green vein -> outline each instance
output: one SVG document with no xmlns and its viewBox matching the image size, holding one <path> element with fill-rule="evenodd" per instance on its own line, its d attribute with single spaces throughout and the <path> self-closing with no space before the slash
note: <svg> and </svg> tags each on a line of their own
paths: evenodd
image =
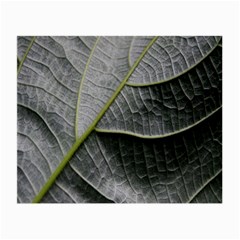
<svg viewBox="0 0 240 240">
<path fill-rule="evenodd" d="M 128 55 L 128 64 L 131 69 L 130 57 L 130 53 L 132 48 L 132 44 L 134 40 L 134 35 L 133 37 L 130 44 Z"/>
<path fill-rule="evenodd" d="M 195 194 L 193 194 L 193 195 L 188 201 L 187 203 L 190 203 L 203 189 L 212 181 L 222 172 L 222 169 L 220 169 L 217 173 L 205 182 L 199 190 L 198 188 L 198 192 L 197 190 Z"/>
<path fill-rule="evenodd" d="M 20 61 L 19 57 L 17 55 L 17 69 L 19 67 Z"/>
<path fill-rule="evenodd" d="M 189 126 L 177 131 L 165 134 L 159 135 L 145 135 L 128 131 L 122 130 L 113 130 L 107 129 L 95 128 L 96 131 L 102 133 L 112 133 L 128 135 L 140 138 L 147 139 L 156 139 L 163 138 L 178 134 L 192 128 L 193 127 L 199 124 L 211 116 L 223 107 L 221 105 L 220 107 L 211 112 L 210 114 L 200 120 Z"/>
<path fill-rule="evenodd" d="M 135 69 L 141 60 L 148 50 L 153 44 L 157 39 L 159 37 L 154 37 L 152 40 L 144 50 L 137 60 L 133 65 L 126 76 L 116 90 L 112 96 L 99 113 L 98 115 L 92 123 L 80 138 L 76 140 L 72 147 L 63 159 L 56 169 L 49 178 L 48 180 L 37 195 L 33 200 L 32 202 L 35 203 L 39 203 L 43 197 L 54 183 L 56 179 L 59 175 L 66 165 L 70 160 L 79 147 L 94 129 L 96 125 L 101 118 L 112 103 L 124 86 Z"/>
<path fill-rule="evenodd" d="M 91 51 L 87 62 L 83 73 L 78 92 L 78 96 L 76 109 L 75 126 L 75 137 L 77 141 L 78 137 L 78 117 L 80 102 L 80 97 L 82 90 L 84 80 L 89 66 L 90 62 L 92 58 L 92 56 L 95 50 L 97 45 L 100 38 L 101 37 L 97 37 L 96 41 Z"/>
<path fill-rule="evenodd" d="M 36 38 L 37 37 L 33 37 L 31 40 L 31 41 L 22 59 L 21 60 L 17 70 L 17 75 L 20 73 L 22 66 L 31 48 Z"/>
<path fill-rule="evenodd" d="M 142 87 L 154 85 L 160 84 L 176 79 L 181 76 L 185 74 L 194 68 L 210 55 L 219 45 L 219 42 L 222 40 L 220 39 L 212 49 L 202 58 L 196 63 L 189 68 L 178 74 L 167 79 L 158 81 L 159 82 L 142 83 L 133 83 L 129 82 L 125 84 L 132 87 Z"/>
</svg>

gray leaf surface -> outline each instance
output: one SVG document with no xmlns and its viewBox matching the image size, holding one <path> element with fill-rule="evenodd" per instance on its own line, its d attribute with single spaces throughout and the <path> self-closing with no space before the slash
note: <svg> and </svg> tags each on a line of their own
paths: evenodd
<svg viewBox="0 0 240 240">
<path fill-rule="evenodd" d="M 18 56 L 21 62 L 18 71 L 18 178 L 17 202 L 28 203 L 33 201 L 47 185 L 53 175 L 61 168 L 58 176 L 41 199 L 43 203 L 202 203 L 218 203 L 222 201 L 222 150 L 221 146 L 222 122 L 222 47 L 217 46 L 221 38 L 212 36 L 162 37 L 141 36 L 127 37 L 80 37 L 76 36 L 70 37 L 55 36 L 51 37 L 18 37 Z M 83 138 L 82 142 L 74 148 L 75 144 Z M 67 166 L 61 164 L 68 158 Z M 68 159 L 71 151 L 73 155 Z"/>
<path fill-rule="evenodd" d="M 31 41 L 32 37 L 28 36 L 24 37 L 25 36 L 18 36 L 17 39 L 17 56 L 19 60 L 21 60 L 26 52 L 29 45 Z"/>
<path fill-rule="evenodd" d="M 100 37 L 97 42 L 93 53 L 86 69 L 86 74 L 81 84 L 79 101 L 78 114 L 78 126 L 79 124 L 78 132 L 78 136 L 81 136 L 88 127 L 94 120 L 103 107 L 115 91 L 129 70 L 128 56 L 129 52 L 129 48 L 131 41 L 132 37 Z"/>
<path fill-rule="evenodd" d="M 221 48 L 216 48 L 209 57 L 205 59 L 194 68 L 180 76 L 167 82 L 152 86 L 147 86 L 143 88 L 134 88 L 130 86 L 126 86 L 121 92 L 100 121 L 97 126 L 97 131 L 104 131 L 119 132 L 147 137 L 160 137 L 171 134 L 175 134 L 188 128 L 194 125 L 208 117 L 222 106 L 221 97 L 222 93 L 221 88 L 221 76 L 222 72 L 221 57 Z M 157 71 L 158 66 L 153 66 L 153 69 Z"/>
<path fill-rule="evenodd" d="M 132 38 L 132 41 L 130 45 L 129 56 L 129 65 L 132 67 L 135 62 L 139 56 L 143 51 L 144 49 L 150 42 L 154 37 L 152 36 L 136 36 Z"/>
<path fill-rule="evenodd" d="M 129 80 L 129 84 L 136 85 L 147 84 L 166 81 L 176 77 L 180 75 L 194 67 L 213 51 L 217 47 L 221 37 L 204 37 L 200 36 L 198 37 L 159 37 L 146 54 L 134 72 Z"/>
<path fill-rule="evenodd" d="M 77 152 L 70 163 L 73 172 L 78 174 L 79 179 L 84 178 L 103 195 L 115 202 L 120 203 L 151 203 L 162 202 L 160 203 L 188 202 L 192 201 L 196 193 L 205 190 L 205 184 L 209 182 L 221 173 L 221 110 L 210 118 L 208 122 L 204 122 L 200 124 L 192 131 L 186 131 L 174 137 L 169 137 L 161 139 L 148 139 L 136 138 L 118 134 L 96 133 L 92 133 L 81 148 Z M 51 189 L 48 194 L 56 194 Z M 196 199 L 202 199 L 199 194 Z"/>
</svg>

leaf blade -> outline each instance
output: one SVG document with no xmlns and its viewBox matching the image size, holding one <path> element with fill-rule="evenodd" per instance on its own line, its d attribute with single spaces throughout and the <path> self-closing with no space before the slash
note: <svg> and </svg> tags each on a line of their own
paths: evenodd
<svg viewBox="0 0 240 240">
<path fill-rule="evenodd" d="M 74 55 L 72 47 L 72 42 L 79 43 L 80 38 L 81 46 L 85 45 L 86 49 L 90 50 L 91 41 L 86 37 L 82 38 L 72 37 L 66 39 L 61 37 L 45 38 L 39 37 L 37 41 L 23 65 L 23 72 L 18 76 L 19 100 L 19 105 L 30 107 L 46 122 L 45 129 L 49 128 L 46 136 L 52 132 L 56 139 L 55 145 L 61 147 L 64 157 L 62 162 L 57 167 L 50 170 L 50 184 L 41 188 L 39 199 L 33 201 L 39 202 L 42 198 L 43 202 L 51 201 L 56 202 L 94 202 L 98 201 L 103 202 L 162 202 L 167 201 L 174 202 L 176 201 L 185 202 L 197 192 L 192 190 L 188 182 L 189 178 L 183 179 L 182 185 L 185 196 L 175 192 L 173 199 L 170 195 L 172 190 L 164 185 L 158 189 L 155 185 L 157 183 L 155 178 L 160 179 L 165 176 L 168 179 L 167 175 L 160 176 L 151 165 L 154 157 L 150 157 L 152 152 L 158 149 L 152 149 L 145 141 L 150 141 L 159 142 L 159 139 L 151 140 L 143 139 L 127 138 L 118 134 L 114 137 L 108 134 L 97 132 L 100 131 L 95 126 L 103 120 L 106 115 L 110 106 L 114 105 L 122 94 L 129 86 L 125 86 L 128 80 L 134 75 L 148 51 L 151 51 L 154 43 L 158 38 L 152 39 L 151 44 L 147 46 L 132 68 L 130 69 L 116 89 L 115 93 L 100 108 L 96 117 L 80 135 L 80 138 L 76 142 L 76 122 L 78 109 L 75 105 L 78 101 L 80 91 L 74 90 L 83 84 L 80 80 L 85 71 L 87 64 L 78 65 L 80 62 L 78 57 Z M 102 43 L 102 49 L 105 49 L 103 45 L 107 43 L 111 45 L 110 58 L 109 62 L 114 62 L 115 52 L 121 59 L 121 52 L 124 52 L 124 65 L 129 68 L 133 61 L 128 62 L 132 51 L 133 57 L 138 54 L 138 50 L 134 50 L 134 44 L 129 42 L 125 45 L 124 50 L 121 50 L 120 38 L 117 37 L 111 42 L 107 36 Z M 201 115 L 199 119 L 195 119 L 197 124 L 189 125 L 189 128 L 180 127 L 180 131 L 173 131 L 177 138 L 187 135 L 207 124 L 216 116 L 215 111 L 220 110 L 221 105 L 213 105 L 209 118 L 205 118 Z M 52 92 L 57 108 L 53 107 L 52 103 L 49 99 L 39 98 L 39 96 L 52 91 L 51 85 L 46 85 L 50 79 L 48 76 L 55 79 L 58 83 L 57 91 Z M 207 150 L 201 150 L 202 157 L 208 151 L 216 155 L 217 144 L 220 144 L 220 139 L 215 143 L 209 136 L 208 138 L 209 144 L 204 146 Z M 31 117 L 27 119 L 28 115 L 33 117 L 34 113 L 29 112 L 22 122 L 21 127 L 27 127 L 23 124 L 30 122 L 30 126 L 34 126 L 34 122 Z M 208 91 L 205 96 L 221 102 L 221 95 Z M 28 133 L 36 137 L 37 129 L 41 126 L 39 121 L 33 129 L 29 128 Z M 29 151 L 24 151 L 20 152 L 19 159 L 20 163 L 24 162 Z M 151 107 L 152 92 L 148 101 L 145 97 L 142 103 L 146 108 Z M 194 144 L 201 146 L 205 141 L 204 137 L 194 138 Z M 22 180 L 31 184 L 34 180 L 28 181 L 21 172 L 19 183 L 23 184 Z M 65 99 L 61 92 L 61 88 L 68 91 L 67 96 L 72 96 L 72 99 Z M 129 168 L 128 164 L 132 164 L 133 159 L 137 167 L 135 167 L 136 175 L 132 175 L 133 168 Z M 182 87 L 185 95 L 191 99 L 191 94 L 187 87 Z M 221 156 L 218 155 L 215 165 L 221 168 Z M 66 120 L 66 124 L 62 124 L 63 129 L 54 127 L 58 121 L 62 123 Z M 162 143 L 165 144 L 173 137 L 167 135 Z M 173 146 L 166 151 L 174 155 L 175 146 Z M 120 58 L 116 66 L 117 71 L 121 71 Z M 37 192 L 33 184 L 33 190 L 30 190 L 31 186 L 26 187 L 26 196 L 28 190 Z M 33 160 L 28 158 L 29 162 L 28 169 L 32 168 Z M 49 111 L 53 111 L 56 115 L 50 119 L 49 116 Z M 156 121 L 151 117 L 145 118 L 151 125 L 151 121 Z M 49 141 L 48 146 L 43 154 L 48 154 L 49 150 L 47 150 L 51 145 Z M 210 134 L 214 132 L 210 127 L 205 134 Z M 48 61 L 52 59 L 58 64 L 55 66 Z M 86 64 L 89 58 L 81 54 Z M 216 89 L 221 90 L 221 84 L 215 84 Z M 91 76 L 92 71 L 86 71 L 85 75 Z M 212 173 L 208 173 L 204 170 L 203 178 Z M 37 49 L 46 53 L 37 55 Z M 26 173 L 31 177 L 31 171 L 25 169 Z M 131 146 L 134 141 L 142 144 Z M 70 73 L 68 79 L 74 79 L 69 82 L 65 76 Z M 185 150 L 185 158 L 188 158 L 188 150 Z M 147 137 L 145 128 L 144 134 L 139 137 Z M 68 113 L 64 115 L 65 120 L 61 118 L 63 112 Z M 36 148 L 31 148 L 30 152 L 36 152 Z M 206 159 L 194 156 L 194 157 L 202 161 Z M 165 194 L 159 196 L 164 187 Z M 95 59 L 88 65 L 94 66 Z M 137 39 L 141 42 L 145 37 L 140 37 Z M 113 69 L 109 68 L 106 72 L 111 73 Z M 149 90 L 153 89 L 152 82 L 149 86 Z M 127 151 L 122 146 L 131 147 Z M 144 191 L 138 189 L 144 186 L 146 186 Z M 175 86 L 171 83 L 170 87 L 174 90 Z M 215 78 L 221 80 L 221 74 Z M 212 83 L 214 77 L 208 77 Z M 143 159 L 142 163 L 138 163 L 138 159 Z M 20 144 L 25 141 L 20 137 Z M 137 47 L 142 48 L 141 44 L 136 44 Z M 119 138 L 117 145 L 113 142 Z M 210 164 L 211 157 L 208 156 L 209 163 L 205 164 Z M 102 77 L 107 75 L 102 71 Z M 78 123 L 82 126 L 83 120 Z M 144 147 L 142 152 L 139 146 Z M 58 72 L 59 66 L 62 73 Z M 181 83 L 186 85 L 186 80 Z M 205 65 L 209 70 L 209 64 Z M 62 137 L 66 133 L 70 135 Z M 190 140 L 189 146 L 193 146 Z M 18 196 L 18 202 L 22 201 Z M 117 114 L 114 119 L 118 120 Z M 167 153 L 166 162 L 169 158 Z M 171 105 L 169 101 L 165 104 Z M 113 156 L 117 154 L 122 157 Z M 110 170 L 113 166 L 114 172 Z M 98 53 L 101 51 L 98 46 Z M 41 57 L 46 55 L 46 59 Z M 179 99 L 176 104 L 180 104 Z M 181 143 L 181 148 L 185 144 Z M 96 150 L 96 155 L 92 150 Z M 177 154 L 174 159 L 178 159 Z M 75 184 L 80 181 L 80 185 Z M 33 82 L 34 77 L 37 81 Z M 59 154 L 60 150 L 55 151 Z M 206 137 L 211 135 L 202 135 Z M 19 194 L 21 195 L 21 186 Z M 73 46 L 77 47 L 78 43 Z M 172 95 L 176 96 L 177 92 Z M 87 109 L 91 108 L 90 104 Z M 212 53 L 208 55 L 212 57 Z M 77 77 L 77 81 L 73 80 Z M 98 84 L 94 87 L 98 88 Z M 141 92 L 140 96 L 144 96 Z M 88 104 L 92 102 L 88 100 Z M 140 151 L 142 155 L 138 155 Z M 47 161 L 51 160 L 51 156 Z M 91 194 L 87 194 L 88 190 Z"/>
</svg>

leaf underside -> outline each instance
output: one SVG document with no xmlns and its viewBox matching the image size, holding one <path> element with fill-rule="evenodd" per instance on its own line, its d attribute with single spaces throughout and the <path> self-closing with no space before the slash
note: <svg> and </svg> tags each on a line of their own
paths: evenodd
<svg viewBox="0 0 240 240">
<path fill-rule="evenodd" d="M 222 203 L 222 49 L 221 36 L 188 36 L 154 37 L 150 36 L 66 37 L 26 37 L 22 36 L 17 39 L 18 52 L 17 91 L 18 100 L 17 117 L 18 142 L 17 165 L 17 203 L 41 202 L 46 203 Z"/>
</svg>

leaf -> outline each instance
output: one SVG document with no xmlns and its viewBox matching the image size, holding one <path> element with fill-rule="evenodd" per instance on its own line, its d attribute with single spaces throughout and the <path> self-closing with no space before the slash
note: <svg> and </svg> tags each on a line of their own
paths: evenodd
<svg viewBox="0 0 240 240">
<path fill-rule="evenodd" d="M 18 202 L 29 202 L 62 203 L 81 202 L 129 203 L 176 202 L 182 203 L 191 202 L 221 202 L 221 184 L 222 154 L 221 145 L 222 119 L 221 110 L 222 48 L 218 44 L 221 37 L 140 37 L 38 37 L 32 38 L 26 37 L 18 38 L 18 56 L 22 56 L 18 68 Z"/>
</svg>

